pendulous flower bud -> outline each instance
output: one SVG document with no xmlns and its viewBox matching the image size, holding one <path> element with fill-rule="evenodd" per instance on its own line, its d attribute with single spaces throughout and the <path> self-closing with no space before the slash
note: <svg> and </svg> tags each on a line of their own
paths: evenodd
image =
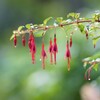
<svg viewBox="0 0 100 100">
<path fill-rule="evenodd" d="M 56 41 L 56 34 L 54 34 L 54 41 L 53 48 L 54 60 L 54 64 L 56 64 L 56 54 L 58 51 L 58 49 Z"/>
<path fill-rule="evenodd" d="M 72 47 L 72 35 L 70 38 L 70 47 Z"/>
<path fill-rule="evenodd" d="M 71 57 L 69 45 L 69 42 L 67 41 L 66 49 L 66 53 L 65 57 L 67 58 L 68 62 L 68 72 L 70 69 L 70 63 Z"/>
<path fill-rule="evenodd" d="M 15 34 L 14 36 L 14 44 L 15 48 L 17 44 L 17 38 Z"/>
<path fill-rule="evenodd" d="M 22 36 L 22 45 L 25 47 L 26 42 L 25 37 L 26 36 Z"/>
<path fill-rule="evenodd" d="M 42 64 L 42 68 L 45 69 L 45 58 L 47 57 L 46 52 L 44 48 L 44 43 L 42 43 L 42 47 L 41 54 Z"/>
<path fill-rule="evenodd" d="M 50 62 L 52 65 L 53 61 L 53 49 L 52 40 L 51 37 L 49 43 L 49 48 L 50 58 Z"/>
</svg>

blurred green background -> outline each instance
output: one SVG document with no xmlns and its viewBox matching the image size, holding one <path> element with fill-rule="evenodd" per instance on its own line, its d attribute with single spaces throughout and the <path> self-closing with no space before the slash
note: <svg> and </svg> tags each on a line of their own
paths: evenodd
<svg viewBox="0 0 100 100">
<path fill-rule="evenodd" d="M 21 37 L 18 38 L 18 45 L 16 49 L 15 49 L 13 45 L 13 41 L 8 40 L 12 34 L 12 31 L 18 28 L 18 26 L 27 24 L 28 23 L 38 24 L 42 23 L 44 19 L 51 16 L 54 17 L 58 17 L 62 16 L 62 17 L 66 18 L 66 15 L 70 12 L 77 12 L 81 13 L 81 16 L 89 16 L 96 10 L 100 10 L 100 0 L 0 0 L 0 100 L 81 100 L 80 94 L 80 90 L 83 85 L 87 83 L 97 79 L 100 75 L 100 69 L 96 72 L 93 70 L 91 74 L 92 80 L 90 81 L 85 81 L 84 78 L 85 69 L 83 67 L 82 59 L 88 56 L 90 56 L 96 52 L 100 50 L 100 46 L 98 42 L 97 45 L 96 49 L 93 49 L 92 40 L 90 39 L 87 41 L 84 35 L 77 33 L 77 34 L 73 36 L 73 46 L 71 49 L 72 57 L 71 66 L 71 70 L 69 73 L 67 70 L 67 60 L 64 60 L 64 55 L 66 42 L 65 38 L 66 39 L 65 35 L 61 34 L 61 33 L 60 29 L 57 35 L 57 39 L 59 50 L 57 56 L 57 65 L 50 65 L 49 61 L 49 57 L 48 55 L 48 60 L 46 60 L 46 69 L 42 71 L 40 58 L 41 46 L 41 38 L 37 38 L 36 40 L 37 50 L 36 59 L 36 63 L 34 66 L 31 62 L 31 56 L 28 49 L 28 46 L 24 47 L 22 46 L 21 41 Z M 49 41 L 49 35 L 47 35 L 45 40 L 46 50 L 48 49 Z M 28 37 L 27 35 L 27 39 L 28 41 Z"/>
</svg>

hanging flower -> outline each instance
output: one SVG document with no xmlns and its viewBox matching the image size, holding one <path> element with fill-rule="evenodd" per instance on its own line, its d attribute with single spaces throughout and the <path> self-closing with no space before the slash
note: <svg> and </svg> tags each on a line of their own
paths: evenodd
<svg viewBox="0 0 100 100">
<path fill-rule="evenodd" d="M 28 45 L 31 53 L 31 46 L 32 48 L 31 42 L 33 35 L 34 34 L 30 34 L 29 36 Z"/>
<path fill-rule="evenodd" d="M 54 34 L 54 42 L 53 47 L 54 59 L 54 64 L 56 64 L 56 54 L 58 51 L 58 49 L 56 41 L 56 34 Z"/>
<path fill-rule="evenodd" d="M 42 47 L 41 54 L 42 64 L 42 68 L 45 69 L 45 58 L 47 57 L 46 52 L 44 48 L 44 43 L 42 43 Z"/>
<path fill-rule="evenodd" d="M 14 45 L 16 48 L 17 42 L 17 38 L 15 33 L 14 38 Z"/>
<path fill-rule="evenodd" d="M 26 36 L 22 36 L 22 45 L 25 47 L 26 42 L 25 37 Z"/>
<path fill-rule="evenodd" d="M 50 62 L 52 65 L 53 61 L 53 50 L 52 39 L 50 37 L 49 45 L 50 43 L 49 48 L 50 58 Z"/>
<path fill-rule="evenodd" d="M 35 62 L 35 56 L 36 50 L 36 46 L 34 38 L 34 36 L 32 36 L 31 44 L 31 48 L 32 60 L 33 65 Z"/>
<path fill-rule="evenodd" d="M 72 47 L 72 35 L 70 38 L 70 47 Z"/>
<path fill-rule="evenodd" d="M 86 39 L 88 39 L 88 32 L 89 31 L 85 30 L 86 35 Z"/>
<path fill-rule="evenodd" d="M 34 64 L 35 63 L 35 59 L 36 47 L 35 40 L 33 34 L 31 33 L 29 37 L 28 44 L 32 58 L 32 63 Z"/>
<path fill-rule="evenodd" d="M 68 61 L 68 72 L 70 69 L 70 61 L 71 57 L 69 45 L 69 42 L 67 40 L 66 51 L 66 55 L 65 55 Z"/>
</svg>

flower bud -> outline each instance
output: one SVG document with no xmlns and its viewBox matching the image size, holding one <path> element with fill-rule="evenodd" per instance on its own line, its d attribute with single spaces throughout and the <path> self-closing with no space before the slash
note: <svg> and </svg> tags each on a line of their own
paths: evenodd
<svg viewBox="0 0 100 100">
<path fill-rule="evenodd" d="M 42 47 L 41 54 L 42 64 L 42 68 L 45 69 L 45 58 L 47 57 L 46 52 L 44 48 L 44 43 L 42 43 Z"/>
<path fill-rule="evenodd" d="M 22 36 L 22 45 L 25 47 L 26 42 L 25 37 L 26 36 Z"/>
<path fill-rule="evenodd" d="M 14 39 L 14 45 L 16 48 L 17 42 L 17 38 L 15 34 Z"/>
</svg>

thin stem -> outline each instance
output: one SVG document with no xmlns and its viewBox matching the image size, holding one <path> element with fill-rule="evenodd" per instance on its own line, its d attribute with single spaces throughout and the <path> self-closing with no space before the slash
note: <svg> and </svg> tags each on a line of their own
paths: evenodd
<svg viewBox="0 0 100 100">
<path fill-rule="evenodd" d="M 32 29 L 28 29 L 20 31 L 16 30 L 12 32 L 15 34 L 19 34 L 18 35 L 29 33 L 30 33 L 30 30 L 34 32 L 35 31 L 43 30 L 47 30 L 53 28 L 61 27 L 73 24 L 77 23 L 75 24 L 82 23 L 87 23 L 85 22 L 89 23 L 87 22 L 92 22 L 92 20 L 76 20 L 78 21 L 74 21 L 69 23 L 62 24 L 58 24 L 57 26 L 52 25 L 54 26 L 48 26 L 48 28 L 46 28 L 43 26 L 39 27 L 41 26 L 37 27 L 36 27 Z M 100 20 L 95 20 L 95 22 L 100 22 Z"/>
</svg>

